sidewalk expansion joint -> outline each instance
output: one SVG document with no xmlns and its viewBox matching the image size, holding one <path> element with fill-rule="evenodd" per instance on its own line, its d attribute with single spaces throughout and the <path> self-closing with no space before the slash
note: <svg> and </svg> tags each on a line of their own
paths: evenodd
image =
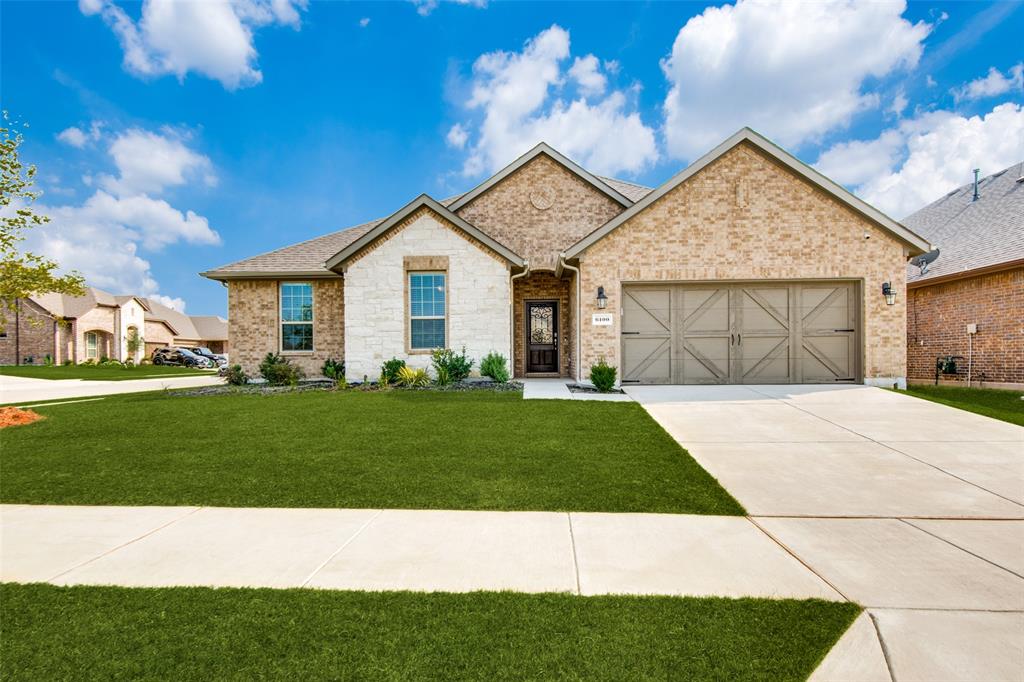
<svg viewBox="0 0 1024 682">
<path fill-rule="evenodd" d="M 812 567 L 785 544 L 764 528 L 751 516 L 744 517 L 760 531 L 774 542 L 787 553 L 823 582 L 831 588 L 845 600 L 856 603 L 835 585 Z"/>
<path fill-rule="evenodd" d="M 905 518 L 900 518 L 899 520 L 909 526 L 972 556 L 984 561 L 989 564 L 1007 572 L 1019 578 L 1024 579 L 1024 575 L 1016 572 L 989 559 L 961 546 L 950 540 L 935 534 L 928 530 L 915 525 Z"/>
<path fill-rule="evenodd" d="M 358 528 L 354 534 L 350 537 L 311 572 L 307 578 L 301 583 L 300 587 L 306 587 L 315 576 L 321 570 L 342 551 L 348 546 L 375 520 L 383 513 L 384 509 L 380 509 Z"/>
</svg>

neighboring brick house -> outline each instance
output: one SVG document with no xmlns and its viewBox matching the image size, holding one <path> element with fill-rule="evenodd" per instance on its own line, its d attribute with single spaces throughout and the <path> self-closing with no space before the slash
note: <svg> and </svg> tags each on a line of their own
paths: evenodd
<svg viewBox="0 0 1024 682">
<path fill-rule="evenodd" d="M 217 317 L 183 315 L 152 300 L 134 296 L 117 296 L 93 287 L 86 287 L 84 295 L 74 296 L 52 293 L 17 300 L 13 310 L 5 312 L 3 330 L 0 334 L 0 364 L 42 364 L 48 356 L 57 365 L 69 360 L 76 363 L 104 358 L 139 361 L 150 354 L 154 348 L 164 345 L 208 346 L 216 352 L 223 352 L 227 342 L 227 321 Z M 134 354 L 128 352 L 129 338 L 139 336 L 141 342 Z"/>
<path fill-rule="evenodd" d="M 201 273 L 228 286 L 232 358 L 252 372 L 266 352 L 281 352 L 315 375 L 326 358 L 344 359 L 349 380 L 376 379 L 382 362 L 393 357 L 426 368 L 433 347 L 464 348 L 477 362 L 491 350 L 509 357 L 515 376 L 567 376 L 582 380 L 601 357 L 619 368 L 623 383 L 766 383 L 857 382 L 903 386 L 906 375 L 906 301 L 882 296 L 883 284 L 904 290 L 907 258 L 929 250 L 928 242 L 749 129 L 743 129 L 656 189 L 594 175 L 542 143 L 469 192 L 440 202 L 422 194 L 393 215 Z"/>
<path fill-rule="evenodd" d="M 971 184 L 965 184 L 905 219 L 905 223 L 938 247 L 938 257 L 924 268 L 908 265 L 908 377 L 915 382 L 935 382 L 937 358 L 958 355 L 955 374 L 940 373 L 940 381 L 1024 389 L 1024 161 Z"/>
</svg>

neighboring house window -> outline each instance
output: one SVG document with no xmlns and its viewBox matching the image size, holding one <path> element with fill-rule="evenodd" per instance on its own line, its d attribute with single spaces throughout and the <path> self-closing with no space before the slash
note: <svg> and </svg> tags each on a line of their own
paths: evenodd
<svg viewBox="0 0 1024 682">
<path fill-rule="evenodd" d="M 313 351 L 313 296 L 311 283 L 282 283 L 280 287 L 281 303 L 281 351 Z"/>
<path fill-rule="evenodd" d="M 85 334 L 86 350 L 86 358 L 97 358 L 97 346 L 98 338 L 96 333 L 92 332 L 88 332 Z"/>
<path fill-rule="evenodd" d="M 430 272 L 409 272 L 409 288 L 410 346 L 412 350 L 426 350 L 446 347 L 446 273 Z"/>
</svg>

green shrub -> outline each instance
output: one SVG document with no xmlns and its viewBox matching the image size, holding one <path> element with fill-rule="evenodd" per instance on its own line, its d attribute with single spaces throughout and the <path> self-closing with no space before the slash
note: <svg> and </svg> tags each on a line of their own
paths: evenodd
<svg viewBox="0 0 1024 682">
<path fill-rule="evenodd" d="M 236 364 L 229 367 L 225 372 L 224 376 L 228 384 L 237 386 L 245 385 L 249 380 L 249 376 L 245 373 L 240 365 Z"/>
<path fill-rule="evenodd" d="M 295 386 L 304 375 L 301 369 L 276 353 L 268 353 L 260 365 L 260 373 L 269 385 L 276 386 Z"/>
<path fill-rule="evenodd" d="M 104 355 L 99 357 L 98 362 L 97 364 L 102 365 L 106 364 L 109 360 L 109 358 Z"/>
<path fill-rule="evenodd" d="M 134 360 L 132 358 L 128 358 L 124 361 L 123 366 L 126 369 L 134 368 L 135 364 Z"/>
<path fill-rule="evenodd" d="M 430 385 L 430 379 L 428 374 L 425 369 L 414 369 L 403 365 L 398 371 L 397 382 L 400 386 L 409 387 L 423 387 Z"/>
<path fill-rule="evenodd" d="M 323 364 L 321 370 L 322 375 L 327 378 L 339 381 L 344 381 L 345 375 L 345 365 L 344 361 L 338 361 L 332 358 L 328 358 Z"/>
<path fill-rule="evenodd" d="M 152 365 L 152 360 L 148 358 L 142 358 L 138 364 L 140 365 L 138 366 L 145 366 Z"/>
<path fill-rule="evenodd" d="M 380 380 L 380 385 L 388 385 L 396 382 L 398 378 L 398 374 L 402 367 L 406 367 L 405 361 L 397 358 L 392 358 L 382 364 Z"/>
<path fill-rule="evenodd" d="M 504 383 L 508 381 L 510 377 L 507 365 L 507 359 L 499 353 L 491 352 L 486 355 L 482 360 L 480 364 L 480 372 L 482 376 L 487 376 L 500 383 Z"/>
<path fill-rule="evenodd" d="M 601 392 L 608 392 L 614 389 L 616 378 L 616 368 L 608 364 L 602 356 L 597 363 L 591 367 L 590 380 L 597 389 Z"/>
<path fill-rule="evenodd" d="M 70 366 L 74 364 L 74 361 L 70 359 L 65 359 L 62 364 L 64 366 Z"/>
<path fill-rule="evenodd" d="M 442 385 L 459 382 L 468 377 L 474 362 L 466 356 L 465 347 L 463 346 L 461 354 L 456 355 L 452 349 L 437 349 L 432 352 L 432 364 L 437 376 L 437 384 Z"/>
<path fill-rule="evenodd" d="M 46 354 L 43 359 L 43 363 L 44 365 L 49 367 L 54 365 L 54 362 L 52 356 L 48 354 Z"/>
<path fill-rule="evenodd" d="M 83 366 L 95 366 L 97 363 L 95 359 L 94 358 L 90 358 L 80 363 Z"/>
</svg>

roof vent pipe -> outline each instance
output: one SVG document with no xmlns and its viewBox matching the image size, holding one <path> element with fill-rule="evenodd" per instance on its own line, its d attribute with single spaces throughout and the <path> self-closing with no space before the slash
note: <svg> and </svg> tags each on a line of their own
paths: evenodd
<svg viewBox="0 0 1024 682">
<path fill-rule="evenodd" d="M 973 170 L 974 176 L 974 191 L 972 201 L 977 201 L 979 198 L 979 192 L 978 190 L 980 169 L 977 168 Z"/>
</svg>

